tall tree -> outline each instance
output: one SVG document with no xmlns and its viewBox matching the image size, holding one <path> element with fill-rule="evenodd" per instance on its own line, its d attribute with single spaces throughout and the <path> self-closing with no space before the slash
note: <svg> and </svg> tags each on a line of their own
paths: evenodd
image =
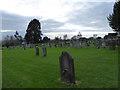
<svg viewBox="0 0 120 90">
<path fill-rule="evenodd" d="M 35 43 L 33 44 L 38 43 L 40 42 L 42 38 L 41 37 L 42 34 L 40 28 L 41 30 L 41 25 L 39 21 L 40 20 L 34 19 L 32 20 L 31 20 L 27 28 L 25 38 L 28 44 L 29 43 Z"/>
<path fill-rule="evenodd" d="M 107 18 L 109 22 L 110 27 L 114 30 L 112 31 L 114 31 L 120 34 L 120 1 L 116 1 L 118 2 L 115 2 L 113 9 L 113 13 L 108 16 Z"/>
</svg>

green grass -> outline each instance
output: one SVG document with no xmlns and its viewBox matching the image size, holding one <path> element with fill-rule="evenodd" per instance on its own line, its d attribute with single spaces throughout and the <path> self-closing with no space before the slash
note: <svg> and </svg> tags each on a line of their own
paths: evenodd
<svg viewBox="0 0 120 90">
<path fill-rule="evenodd" d="M 47 48 L 47 56 L 45 57 L 42 56 L 42 50 L 40 47 L 40 56 L 35 56 L 35 49 L 33 48 L 28 48 L 25 50 L 22 49 L 18 47 L 17 47 L 12 50 L 10 50 L 6 48 L 2 51 L 2 75 L 3 73 L 2 82 L 3 88 L 117 88 L 118 86 L 118 54 L 117 50 L 113 51 L 111 51 L 107 48 L 103 49 L 104 48 L 99 49 L 93 48 L 57 48 L 51 47 L 53 48 Z M 70 85 L 63 83 L 59 80 L 60 78 L 60 74 L 59 55 L 60 57 L 62 51 L 68 51 L 70 54 L 74 59 L 75 73 L 75 77 L 78 83 L 77 85 Z"/>
<path fill-rule="evenodd" d="M 0 90 L 2 87 L 2 50 L 0 50 Z"/>
</svg>

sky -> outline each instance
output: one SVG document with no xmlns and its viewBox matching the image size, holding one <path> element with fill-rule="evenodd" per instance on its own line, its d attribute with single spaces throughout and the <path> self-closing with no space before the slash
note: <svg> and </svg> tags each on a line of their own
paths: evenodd
<svg viewBox="0 0 120 90">
<path fill-rule="evenodd" d="M 29 22 L 35 18 L 39 20 L 41 24 L 41 30 L 43 34 L 43 36 L 47 36 L 53 39 L 54 39 L 55 36 L 58 36 L 63 38 L 63 35 L 67 34 L 68 38 L 70 38 L 75 35 L 76 35 L 80 32 L 81 33 L 83 37 L 91 37 L 94 35 L 92 34 L 97 34 L 99 36 L 103 37 L 103 36 L 113 32 L 113 31 L 109 26 L 109 24 L 107 18 L 112 12 L 114 4 L 116 0 L 1 0 L 0 7 L 0 31 L 1 31 L 0 35 L 3 39 L 6 35 L 14 35 L 16 30 L 17 31 L 18 31 L 20 35 L 22 35 L 23 38 L 25 36 L 26 30 L 29 23 Z"/>
</svg>

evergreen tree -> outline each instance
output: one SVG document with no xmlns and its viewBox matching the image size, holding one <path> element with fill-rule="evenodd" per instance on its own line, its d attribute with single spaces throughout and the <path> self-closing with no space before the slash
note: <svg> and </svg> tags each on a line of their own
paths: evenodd
<svg viewBox="0 0 120 90">
<path fill-rule="evenodd" d="M 116 1 L 118 2 L 115 2 L 113 10 L 113 13 L 109 15 L 107 19 L 108 19 L 110 27 L 114 30 L 112 31 L 114 31 L 118 33 L 120 33 L 120 1 Z"/>
<path fill-rule="evenodd" d="M 40 20 L 34 19 L 32 20 L 31 20 L 27 28 L 26 32 L 25 39 L 27 43 L 35 43 L 33 44 L 38 43 L 40 42 L 42 38 L 41 37 L 42 34 L 40 28 L 41 30 L 41 25 L 39 21 Z"/>
</svg>

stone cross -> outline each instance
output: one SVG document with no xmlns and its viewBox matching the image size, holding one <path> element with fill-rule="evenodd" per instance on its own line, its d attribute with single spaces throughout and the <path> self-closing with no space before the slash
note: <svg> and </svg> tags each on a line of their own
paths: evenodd
<svg viewBox="0 0 120 90">
<path fill-rule="evenodd" d="M 68 52 L 64 51 L 65 52 L 62 52 L 61 56 L 59 58 L 60 66 L 61 80 L 61 81 L 66 82 L 71 84 L 75 84 L 75 79 L 74 66 L 74 60 L 73 59 Z"/>
</svg>

